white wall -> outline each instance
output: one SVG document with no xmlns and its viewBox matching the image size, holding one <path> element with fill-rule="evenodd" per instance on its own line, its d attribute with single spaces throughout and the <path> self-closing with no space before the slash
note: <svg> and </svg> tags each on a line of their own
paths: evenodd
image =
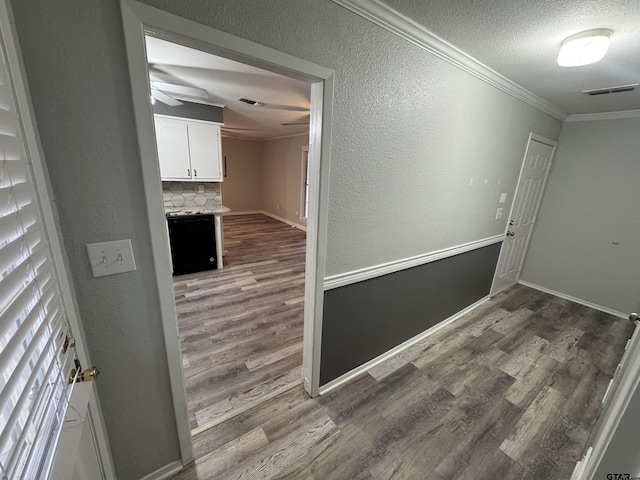
<svg viewBox="0 0 640 480">
<path fill-rule="evenodd" d="M 306 219 L 300 219 L 302 191 L 302 146 L 308 146 L 308 134 L 263 141 L 243 140 L 223 137 L 222 152 L 227 162 L 227 176 L 222 184 L 223 202 L 232 212 L 264 211 L 299 225 L 306 226 Z"/>
<path fill-rule="evenodd" d="M 300 225 L 306 225 L 306 219 L 300 219 L 302 191 L 302 146 L 308 146 L 308 134 L 265 141 L 263 149 L 263 191 L 262 204 L 265 211 Z"/>
<path fill-rule="evenodd" d="M 222 184 L 222 194 L 223 204 L 234 212 L 240 212 L 262 210 L 263 174 L 263 142 L 256 141 L 222 137 L 222 154 L 226 159 L 226 176 Z"/>
<path fill-rule="evenodd" d="M 640 224 L 638 187 L 640 179 L 640 118 L 566 123 L 562 129 L 557 152 L 523 269 L 521 279 L 620 312 L 627 313 L 640 310 Z"/>
</svg>

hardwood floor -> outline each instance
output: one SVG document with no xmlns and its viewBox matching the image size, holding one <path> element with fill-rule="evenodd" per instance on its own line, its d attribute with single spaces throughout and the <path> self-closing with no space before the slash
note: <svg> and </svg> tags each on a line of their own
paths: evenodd
<svg viewBox="0 0 640 480">
<path fill-rule="evenodd" d="M 174 277 L 175 296 L 191 430 L 194 435 L 250 407 L 255 403 L 301 383 L 305 250 L 305 232 L 263 215 L 224 216 L 225 268 Z"/>
<path fill-rule="evenodd" d="M 217 479 L 412 479 L 568 480 L 583 452 L 601 409 L 600 403 L 634 326 L 629 322 L 518 284 L 489 301 L 452 324 L 344 386 L 313 400 L 297 384 L 237 415 L 193 436 L 196 462 L 175 476 L 174 480 Z"/>
</svg>

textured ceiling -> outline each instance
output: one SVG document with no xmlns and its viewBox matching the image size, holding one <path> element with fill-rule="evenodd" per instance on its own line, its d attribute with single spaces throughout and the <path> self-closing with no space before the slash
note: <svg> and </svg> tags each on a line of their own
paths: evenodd
<svg viewBox="0 0 640 480">
<path fill-rule="evenodd" d="M 551 103 L 566 114 L 596 113 L 640 109 L 640 91 L 591 97 L 580 92 L 585 90 L 640 82 L 640 0 L 466 0 L 381 0 L 388 6 L 418 23 L 504 76 Z M 604 59 L 595 64 L 580 67 L 564 68 L 557 65 L 556 60 L 561 41 L 569 35 L 594 28 L 608 28 L 613 30 L 610 48 Z"/>
<path fill-rule="evenodd" d="M 308 125 L 282 125 L 282 123 L 304 123 L 309 121 L 310 84 L 170 42 L 147 36 L 146 41 L 150 80 L 201 88 L 207 90 L 211 104 L 224 105 L 223 115 L 224 119 L 223 135 L 234 137 L 261 140 L 304 133 L 308 132 Z M 256 100 L 265 104 L 264 106 L 253 106 L 235 100 L 240 97 Z M 204 103 L 201 99 L 181 97 L 172 94 L 175 98 Z"/>
<path fill-rule="evenodd" d="M 640 0 L 535 0 L 530 1 L 500 0 L 380 0 L 385 4 L 436 34 L 463 51 L 548 102 L 567 115 L 610 112 L 640 109 L 640 90 L 592 97 L 581 91 L 640 82 Z M 211 103 L 224 105 L 225 135 L 245 138 L 264 139 L 307 132 L 308 125 L 280 125 L 308 121 L 309 84 L 155 38 L 146 37 L 151 79 L 160 81 L 204 88 L 209 92 Z M 594 28 L 608 28 L 613 30 L 611 45 L 606 57 L 596 64 L 570 68 L 558 67 L 556 60 L 561 41 L 569 35 Z M 239 97 L 250 98 L 268 104 L 264 107 L 254 107 L 235 101 Z"/>
</svg>

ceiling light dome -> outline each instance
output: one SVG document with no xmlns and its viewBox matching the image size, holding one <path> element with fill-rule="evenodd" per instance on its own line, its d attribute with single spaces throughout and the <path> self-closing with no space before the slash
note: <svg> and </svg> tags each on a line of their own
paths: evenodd
<svg viewBox="0 0 640 480">
<path fill-rule="evenodd" d="M 580 66 L 594 63 L 602 59 L 607 52 L 611 35 L 613 32 L 609 29 L 596 29 L 578 33 L 567 38 L 562 42 L 557 61 L 560 66 L 569 67 Z"/>
</svg>

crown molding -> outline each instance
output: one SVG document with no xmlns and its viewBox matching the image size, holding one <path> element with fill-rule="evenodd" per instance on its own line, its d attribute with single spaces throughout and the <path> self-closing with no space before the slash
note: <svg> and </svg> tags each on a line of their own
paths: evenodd
<svg viewBox="0 0 640 480">
<path fill-rule="evenodd" d="M 634 118 L 640 118 L 640 110 L 630 110 L 626 111 L 608 112 L 599 113 L 581 114 L 569 115 L 566 120 L 566 122 L 579 122 L 586 121 L 609 120 L 623 119 Z"/>
<path fill-rule="evenodd" d="M 567 115 L 546 101 L 495 71 L 414 21 L 391 8 L 378 0 L 331 0 L 335 3 L 378 25 L 423 49 L 441 59 L 521 101 L 563 122 L 567 119 Z"/>
</svg>

